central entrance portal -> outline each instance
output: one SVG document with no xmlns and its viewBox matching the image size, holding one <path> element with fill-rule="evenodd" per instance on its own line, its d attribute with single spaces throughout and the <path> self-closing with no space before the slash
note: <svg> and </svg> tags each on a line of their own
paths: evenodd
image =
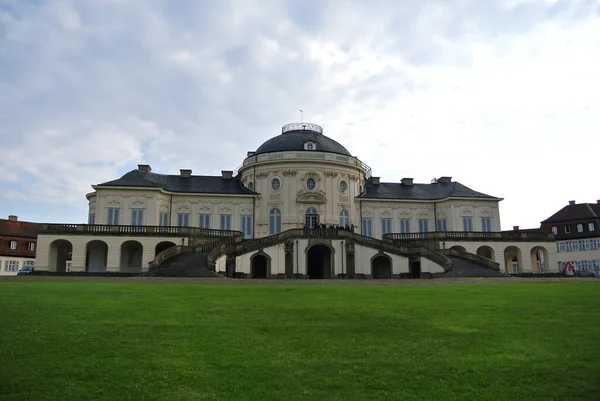
<svg viewBox="0 0 600 401">
<path fill-rule="evenodd" d="M 333 260 L 331 251 L 329 247 L 322 245 L 315 245 L 308 250 L 307 257 L 307 274 L 309 279 L 330 279 L 332 276 L 332 272 Z"/>
</svg>

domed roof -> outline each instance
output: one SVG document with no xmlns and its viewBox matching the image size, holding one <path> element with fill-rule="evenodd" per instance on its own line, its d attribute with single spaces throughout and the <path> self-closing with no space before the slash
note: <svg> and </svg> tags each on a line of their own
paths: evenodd
<svg viewBox="0 0 600 401">
<path fill-rule="evenodd" d="M 259 154 L 284 151 L 301 151 L 328 152 L 351 156 L 350 152 L 343 146 L 334 140 L 324 135 L 323 130 L 319 125 L 308 123 L 294 123 L 285 125 L 282 129 L 282 134 L 272 138 L 262 144 L 253 154 Z"/>
</svg>

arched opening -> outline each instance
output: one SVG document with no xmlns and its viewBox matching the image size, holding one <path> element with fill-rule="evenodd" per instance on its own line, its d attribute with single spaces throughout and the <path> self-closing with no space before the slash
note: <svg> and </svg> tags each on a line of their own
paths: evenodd
<svg viewBox="0 0 600 401">
<path fill-rule="evenodd" d="M 125 273 L 138 273 L 142 271 L 142 267 L 143 247 L 140 242 L 131 240 L 124 242 L 121 246 L 120 272 Z"/>
<path fill-rule="evenodd" d="M 505 248 L 504 252 L 505 268 L 507 274 L 517 274 L 522 273 L 522 258 L 521 251 L 518 247 L 514 246 L 510 246 Z"/>
<path fill-rule="evenodd" d="M 108 245 L 104 241 L 98 240 L 93 240 L 87 243 L 86 250 L 86 271 L 89 273 L 106 273 L 107 267 Z"/>
<path fill-rule="evenodd" d="M 420 260 L 416 259 L 412 260 L 410 260 L 409 265 L 409 274 L 411 278 L 420 278 L 421 276 L 421 264 Z"/>
<path fill-rule="evenodd" d="M 454 250 L 460 252 L 466 252 L 466 248 L 462 247 L 464 246 L 455 245 L 450 248 L 450 250 Z"/>
<path fill-rule="evenodd" d="M 490 260 L 495 261 L 495 255 L 494 251 L 491 247 L 487 246 L 482 246 L 477 249 L 476 255 L 481 256 Z"/>
<path fill-rule="evenodd" d="M 372 277 L 375 279 L 392 279 L 392 266 L 391 259 L 384 255 L 378 255 L 373 258 L 371 262 L 372 272 Z"/>
<path fill-rule="evenodd" d="M 269 278 L 269 270 L 270 265 L 268 257 L 264 254 L 259 253 L 254 255 L 251 259 L 251 278 Z"/>
<path fill-rule="evenodd" d="M 317 209 L 312 207 L 311 207 L 307 209 L 305 216 L 305 225 L 310 228 L 313 228 L 320 223 L 320 217 Z"/>
<path fill-rule="evenodd" d="M 69 241 L 60 239 L 54 241 L 50 244 L 49 261 L 48 267 L 50 271 L 59 272 L 68 272 L 67 265 L 69 261 L 70 263 L 72 256 L 72 245 Z"/>
<path fill-rule="evenodd" d="M 309 279 L 329 279 L 332 275 L 333 257 L 331 249 L 324 245 L 315 245 L 310 248 L 307 253 L 307 274 Z"/>
<path fill-rule="evenodd" d="M 164 251 L 168 249 L 176 246 L 176 244 L 170 241 L 164 241 L 158 243 L 155 248 L 155 256 Z"/>
<path fill-rule="evenodd" d="M 544 274 L 547 268 L 548 254 L 547 249 L 541 246 L 536 246 L 531 249 L 530 253 L 531 259 L 531 271 L 536 274 Z"/>
</svg>

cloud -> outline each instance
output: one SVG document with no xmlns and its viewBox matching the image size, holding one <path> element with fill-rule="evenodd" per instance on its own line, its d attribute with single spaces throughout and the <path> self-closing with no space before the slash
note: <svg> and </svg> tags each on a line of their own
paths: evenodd
<svg viewBox="0 0 600 401">
<path fill-rule="evenodd" d="M 246 153 L 280 132 L 281 125 L 299 118 L 298 108 L 305 110 L 305 118 L 323 125 L 325 132 L 373 167 L 385 182 L 408 176 L 423 182 L 447 174 L 476 190 L 507 198 L 502 204 L 503 226 L 535 226 L 572 198 L 587 202 L 599 197 L 588 181 L 596 167 L 586 149 L 596 147 L 600 106 L 600 26 L 597 2 L 588 0 L 420 1 L 336 1 L 332 0 L 181 2 L 122 0 L 19 2 L 13 0 L 0 4 L 0 134 L 3 145 L 0 149 L 0 198 L 35 200 L 36 204 L 63 203 L 66 209 L 85 202 L 84 195 L 93 184 L 116 178 L 140 162 L 150 163 L 155 171 L 175 173 L 181 168 L 192 168 L 195 173 L 211 174 L 240 165 Z"/>
</svg>

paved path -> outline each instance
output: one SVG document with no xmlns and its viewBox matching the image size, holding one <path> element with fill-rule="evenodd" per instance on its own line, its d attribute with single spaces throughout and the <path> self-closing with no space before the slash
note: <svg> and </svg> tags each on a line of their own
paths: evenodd
<svg viewBox="0 0 600 401">
<path fill-rule="evenodd" d="M 106 277 L 98 276 L 94 277 L 84 276 L 0 276 L 0 282 L 50 282 L 123 283 L 168 284 L 207 284 L 218 285 L 223 284 L 246 285 L 397 285 L 418 286 L 476 284 L 521 284 L 544 283 L 570 283 L 593 282 L 600 284 L 600 279 L 592 278 L 569 277 L 561 278 L 554 277 L 550 278 L 533 277 L 529 278 L 507 277 L 479 278 L 446 278 L 424 279 L 394 279 L 390 280 L 358 279 L 307 280 L 303 279 L 298 280 L 276 279 L 245 279 L 165 277 Z"/>
</svg>

